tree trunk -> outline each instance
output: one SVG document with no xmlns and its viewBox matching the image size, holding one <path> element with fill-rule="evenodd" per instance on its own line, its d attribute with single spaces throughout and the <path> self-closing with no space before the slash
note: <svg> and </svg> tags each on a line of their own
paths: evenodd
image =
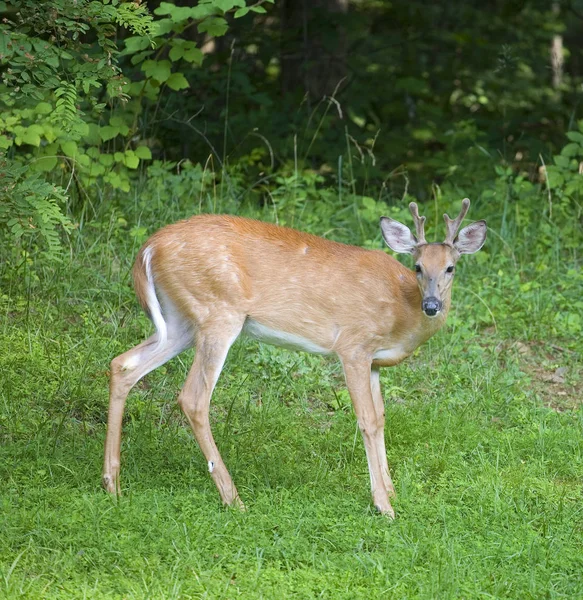
<svg viewBox="0 0 583 600">
<path fill-rule="evenodd" d="M 553 38 L 551 46 L 551 61 L 553 77 L 552 78 L 553 87 L 556 89 L 560 88 L 562 82 L 563 68 L 563 39 L 561 35 L 555 34 Z M 557 1 L 552 4 L 552 12 L 558 17 L 560 10 L 560 5 Z"/>
<path fill-rule="evenodd" d="M 308 100 L 316 100 L 334 93 L 345 76 L 346 34 L 343 25 L 344 17 L 348 11 L 348 0 L 284 0 L 282 4 L 281 23 L 282 30 L 281 63 L 281 86 L 283 94 L 295 93 L 307 96 Z"/>
</svg>

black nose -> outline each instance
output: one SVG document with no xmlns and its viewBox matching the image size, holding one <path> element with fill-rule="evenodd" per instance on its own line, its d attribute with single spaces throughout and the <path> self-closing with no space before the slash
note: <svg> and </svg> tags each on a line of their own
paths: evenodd
<svg viewBox="0 0 583 600">
<path fill-rule="evenodd" d="M 428 316 L 434 316 L 441 311 L 442 307 L 442 302 L 434 297 L 430 297 L 423 300 L 422 305 L 423 312 Z"/>
</svg>

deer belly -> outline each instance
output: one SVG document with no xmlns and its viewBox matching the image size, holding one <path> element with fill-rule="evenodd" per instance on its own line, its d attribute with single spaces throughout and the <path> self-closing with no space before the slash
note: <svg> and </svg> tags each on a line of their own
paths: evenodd
<svg viewBox="0 0 583 600">
<path fill-rule="evenodd" d="M 243 328 L 243 332 L 250 337 L 259 341 L 284 348 L 303 351 L 315 354 L 329 354 L 330 351 L 303 337 L 283 331 L 273 329 L 258 322 L 248 317 Z"/>
</svg>

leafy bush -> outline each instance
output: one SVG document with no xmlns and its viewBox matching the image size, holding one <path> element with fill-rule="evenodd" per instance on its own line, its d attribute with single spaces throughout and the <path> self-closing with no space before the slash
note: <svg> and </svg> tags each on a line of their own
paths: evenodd
<svg viewBox="0 0 583 600">
<path fill-rule="evenodd" d="M 0 90 L 0 148 L 7 172 L 6 183 L 0 190 L 5 197 L 0 224 L 14 241 L 20 241 L 27 230 L 21 222 L 44 224 L 36 229 L 53 257 L 59 247 L 57 228 L 71 224 L 65 216 L 66 198 L 74 192 L 73 205 L 81 203 L 88 188 L 98 184 L 128 193 L 130 182 L 142 162 L 152 159 L 151 146 L 156 146 L 156 141 L 145 136 L 143 113 L 145 108 L 158 102 L 163 89 L 175 93 L 190 86 L 186 76 L 177 66 L 200 66 L 204 56 L 198 45 L 181 34 L 193 26 L 207 37 L 221 36 L 228 30 L 225 14 L 233 11 L 238 18 L 250 12 L 266 12 L 261 3 L 247 7 L 244 0 L 205 0 L 192 9 L 163 1 L 156 10 L 157 21 L 140 2 L 51 0 L 43 3 L 43 11 L 33 0 L 10 0 L 0 3 L 0 14 L 5 15 L 0 27 L 0 64 L 3 68 Z M 127 58 L 143 75 L 130 82 L 120 68 L 120 61 Z M 123 51 L 119 50 L 116 41 L 118 25 L 134 34 L 125 39 Z M 29 170 L 32 176 L 24 184 L 22 168 Z"/>
<path fill-rule="evenodd" d="M 136 3 L 60 0 L 47 0 L 39 11 L 39 4 L 31 0 L 10 0 L 0 3 L 0 11 L 4 16 L 0 25 L 0 64 L 3 68 L 0 89 L 0 148 L 4 176 L 0 185 L 0 231 L 13 242 L 30 250 L 32 241 L 39 241 L 48 257 L 55 258 L 60 248 L 59 231 L 71 229 L 71 220 L 65 216 L 67 197 L 72 190 L 91 181 L 91 174 L 103 164 L 84 149 L 84 143 L 96 129 L 98 121 L 104 113 L 108 102 L 125 98 L 122 88 L 124 79 L 117 62 L 118 53 L 114 39 L 118 24 L 147 37 L 152 20 L 145 7 Z M 122 156 L 126 164 L 132 159 L 127 150 Z"/>
</svg>

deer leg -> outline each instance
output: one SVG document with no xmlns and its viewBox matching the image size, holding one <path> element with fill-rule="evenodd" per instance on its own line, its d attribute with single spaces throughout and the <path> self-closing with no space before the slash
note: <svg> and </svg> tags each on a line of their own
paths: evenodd
<svg viewBox="0 0 583 600">
<path fill-rule="evenodd" d="M 381 465 L 381 469 L 383 481 L 390 497 L 395 497 L 395 489 L 390 474 L 387 458 L 385 444 L 385 413 L 384 400 L 382 394 L 380 383 L 380 369 L 373 366 L 371 372 L 371 389 L 375 410 L 379 424 L 379 433 L 377 441 L 377 449 Z"/>
<path fill-rule="evenodd" d="M 184 334 L 180 337 L 169 339 L 163 346 L 159 346 L 157 335 L 152 336 L 130 350 L 113 359 L 110 370 L 110 396 L 102 482 L 107 491 L 111 493 L 121 493 L 119 480 L 122 421 L 126 399 L 132 387 L 144 376 L 192 345 L 192 336 Z"/>
<path fill-rule="evenodd" d="M 224 321 L 220 327 L 210 332 L 208 328 L 199 330 L 196 341 L 196 353 L 194 362 L 179 397 L 178 401 L 191 427 L 198 444 L 207 462 L 209 471 L 224 504 L 238 506 L 245 509 L 232 479 L 224 463 L 214 440 L 210 426 L 209 415 L 210 400 L 214 388 L 222 369 L 229 349 L 241 331 L 244 322 L 234 324 L 226 333 Z"/>
<path fill-rule="evenodd" d="M 388 490 L 383 477 L 383 461 L 379 451 L 381 445 L 380 438 L 385 434 L 382 428 L 384 419 L 378 415 L 374 404 L 371 386 L 371 364 L 363 361 L 347 363 L 343 361 L 344 371 L 348 388 L 350 394 L 360 430 L 362 434 L 368 463 L 373 501 L 377 509 L 382 513 L 394 518 L 394 511 L 389 501 Z"/>
</svg>

